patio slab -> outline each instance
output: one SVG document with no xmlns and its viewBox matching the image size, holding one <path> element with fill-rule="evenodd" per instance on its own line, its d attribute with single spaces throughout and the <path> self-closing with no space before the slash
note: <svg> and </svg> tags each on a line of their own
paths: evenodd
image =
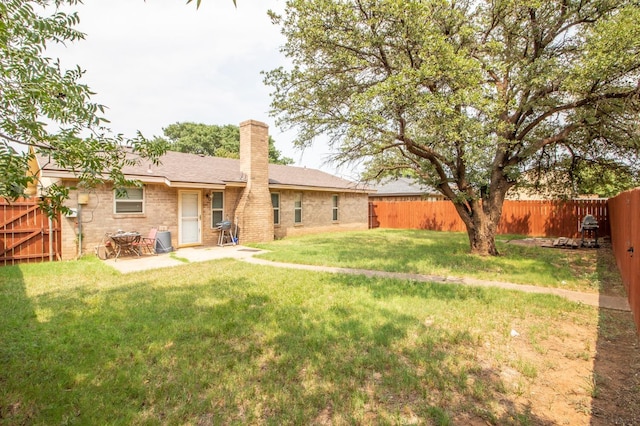
<svg viewBox="0 0 640 426">
<path fill-rule="evenodd" d="M 227 258 L 243 259 L 265 251 L 238 245 L 237 246 L 213 247 L 181 248 L 173 252 L 155 255 L 129 256 L 105 260 L 104 263 L 112 267 L 122 273 L 129 273 L 153 269 L 183 265 L 187 263 L 198 262 Z"/>
</svg>

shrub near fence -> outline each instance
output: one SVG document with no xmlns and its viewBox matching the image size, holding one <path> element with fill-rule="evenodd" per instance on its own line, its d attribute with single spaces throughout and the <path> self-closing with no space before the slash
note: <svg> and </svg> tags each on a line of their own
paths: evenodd
<svg viewBox="0 0 640 426">
<path fill-rule="evenodd" d="M 618 268 L 621 274 L 626 289 L 636 325 L 637 330 L 640 330 L 640 218 L 638 214 L 640 210 L 640 189 L 623 192 L 609 201 L 612 246 Z"/>
<path fill-rule="evenodd" d="M 599 225 L 598 236 L 610 236 L 607 201 L 602 199 L 594 200 L 587 200 L 549 201 L 505 201 L 501 221 L 498 228 L 498 233 L 548 237 L 567 237 L 576 238 L 580 236 L 580 224 L 585 215 L 590 214 L 598 219 Z M 370 227 L 405 229 L 418 229 L 459 232 L 465 232 L 466 228 L 458 215 L 452 202 L 448 201 L 375 201 L 370 204 Z"/>
</svg>

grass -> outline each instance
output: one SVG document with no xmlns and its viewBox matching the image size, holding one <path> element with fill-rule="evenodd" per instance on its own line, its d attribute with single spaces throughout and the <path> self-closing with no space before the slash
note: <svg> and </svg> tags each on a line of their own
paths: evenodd
<svg viewBox="0 0 640 426">
<path fill-rule="evenodd" d="M 175 251 L 173 251 L 169 253 L 169 257 L 171 257 L 171 258 L 184 263 L 189 263 L 189 260 L 186 258 L 178 256 Z"/>
<path fill-rule="evenodd" d="M 523 237 L 513 236 L 499 236 L 497 243 L 501 256 L 495 257 L 482 257 L 469 254 L 469 245 L 466 233 L 457 233 L 416 230 L 390 230 L 386 229 L 343 233 L 319 234 L 280 240 L 255 246 L 272 252 L 259 256 L 269 260 L 318 265 L 326 265 L 397 272 L 447 276 L 465 276 L 484 279 L 592 292 L 600 290 L 600 268 L 605 268 L 605 263 L 597 262 L 598 250 L 564 250 L 509 244 L 509 240 Z M 620 274 L 609 274 L 618 279 Z"/>
<path fill-rule="evenodd" d="M 510 402 L 510 384 L 501 379 L 501 364 L 512 364 L 519 390 L 541 379 L 539 369 L 524 357 L 513 360 L 510 330 L 516 327 L 523 336 L 535 331 L 538 341 L 555 337 L 555 324 L 567 322 L 597 326 L 597 310 L 552 297 L 493 289 L 327 274 L 274 268 L 227 260 L 197 263 L 123 276 L 91 257 L 79 261 L 0 267 L 0 424 L 274 424 L 458 424 L 465 414 L 495 424 L 536 424 L 539 419 L 527 408 Z M 381 254 L 385 238 L 393 243 L 383 259 L 349 257 L 353 263 L 401 268 L 402 262 L 392 257 L 407 249 L 408 261 L 418 268 L 418 253 L 438 248 L 433 236 L 421 239 L 409 232 L 407 239 L 393 233 L 371 233 L 371 251 Z M 335 259 L 348 252 L 330 253 L 322 246 L 314 258 Z M 332 247 L 363 242 L 363 236 L 326 244 Z M 464 258 L 462 241 L 448 247 L 458 247 L 457 260 Z M 287 241 L 267 246 L 287 251 Z M 471 263 L 485 260 L 468 258 Z"/>
</svg>

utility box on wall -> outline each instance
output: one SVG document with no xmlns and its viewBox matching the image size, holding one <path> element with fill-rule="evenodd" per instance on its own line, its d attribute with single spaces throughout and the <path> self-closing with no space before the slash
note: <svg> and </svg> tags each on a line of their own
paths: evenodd
<svg viewBox="0 0 640 426">
<path fill-rule="evenodd" d="M 79 193 L 78 196 L 78 204 L 81 205 L 85 205 L 89 203 L 89 194 L 87 193 Z"/>
</svg>

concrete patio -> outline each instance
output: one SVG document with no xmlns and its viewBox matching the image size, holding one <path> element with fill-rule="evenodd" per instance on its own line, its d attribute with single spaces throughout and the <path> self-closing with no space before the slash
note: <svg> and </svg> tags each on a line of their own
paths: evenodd
<svg viewBox="0 0 640 426">
<path fill-rule="evenodd" d="M 238 245 L 237 246 L 185 248 L 181 248 L 173 252 L 154 255 L 130 256 L 122 257 L 115 259 L 110 259 L 103 261 L 108 265 L 122 273 L 129 273 L 146 270 L 183 265 L 186 263 L 199 262 L 225 258 L 244 259 L 265 251 Z"/>
</svg>

